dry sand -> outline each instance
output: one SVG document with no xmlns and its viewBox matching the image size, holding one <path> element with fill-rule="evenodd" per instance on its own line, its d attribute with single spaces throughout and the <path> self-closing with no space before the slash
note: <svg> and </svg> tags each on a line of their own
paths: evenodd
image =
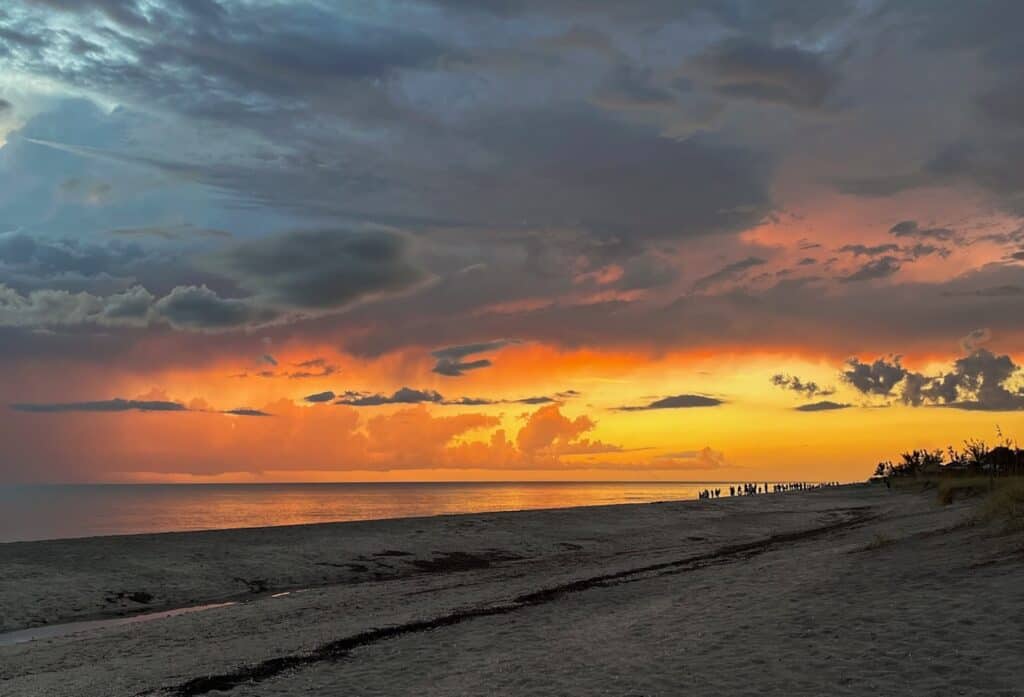
<svg viewBox="0 0 1024 697">
<path fill-rule="evenodd" d="M 234 605 L 152 621 L 5 646 L 0 636 L 0 696 L 232 695 L 252 697 L 318 695 L 1024 695 L 1024 536 L 1003 534 L 994 526 L 961 524 L 973 512 L 971 501 L 940 508 L 933 494 L 896 493 L 866 486 L 745 498 L 196 533 L 135 536 L 0 545 L 0 627 L 7 630 L 234 599 Z"/>
</svg>

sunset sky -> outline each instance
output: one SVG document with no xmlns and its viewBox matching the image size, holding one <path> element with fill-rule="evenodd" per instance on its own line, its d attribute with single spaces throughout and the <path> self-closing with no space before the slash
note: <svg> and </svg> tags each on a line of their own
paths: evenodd
<svg viewBox="0 0 1024 697">
<path fill-rule="evenodd" d="M 968 437 L 1024 436 L 1024 44 L 1024 2 L 940 0 L 860 1 L 658 0 L 425 0 L 345 2 L 257 0 L 8 0 L 0 18 L 0 482 L 456 480 L 495 479 L 858 480 L 904 448 L 954 445 Z"/>
</svg>

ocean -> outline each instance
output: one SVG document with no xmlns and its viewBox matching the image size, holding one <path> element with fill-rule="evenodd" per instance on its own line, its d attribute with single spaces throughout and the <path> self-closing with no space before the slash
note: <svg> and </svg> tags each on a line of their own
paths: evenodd
<svg viewBox="0 0 1024 697">
<path fill-rule="evenodd" d="M 138 484 L 0 485 L 0 542 L 147 533 L 271 526 L 453 514 L 695 499 L 701 489 L 719 487 L 728 490 L 729 483 L 683 482 L 477 482 L 471 483 L 335 483 L 295 484 Z"/>
</svg>

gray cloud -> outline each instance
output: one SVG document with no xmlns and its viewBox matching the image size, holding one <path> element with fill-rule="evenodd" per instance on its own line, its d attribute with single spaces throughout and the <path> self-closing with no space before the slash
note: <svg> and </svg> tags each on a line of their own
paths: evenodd
<svg viewBox="0 0 1024 697">
<path fill-rule="evenodd" d="M 809 412 L 828 411 L 845 409 L 850 407 L 850 404 L 839 403 L 826 400 L 805 404 L 794 407 L 794 410 L 804 412 Z"/>
<path fill-rule="evenodd" d="M 346 392 L 334 403 L 360 407 L 377 406 L 395 404 L 441 403 L 444 399 L 441 394 L 433 390 L 419 390 L 406 387 L 402 387 L 391 394 Z"/>
<path fill-rule="evenodd" d="M 12 410 L 31 413 L 65 413 L 78 412 L 111 413 L 135 411 L 144 412 L 182 412 L 207 411 L 203 409 L 192 409 L 178 402 L 163 400 L 145 400 L 114 398 L 107 400 L 72 402 L 37 403 L 16 403 L 9 405 Z M 219 413 L 238 416 L 272 416 L 261 410 L 244 407 L 220 411 Z"/>
<path fill-rule="evenodd" d="M 900 263 L 895 257 L 889 256 L 885 256 L 866 263 L 851 274 L 841 277 L 840 281 L 847 283 L 879 279 L 886 278 L 893 275 L 899 271 L 901 267 Z"/>
<path fill-rule="evenodd" d="M 829 277 L 783 285 L 764 275 L 747 288 L 742 279 L 779 270 L 773 262 L 702 279 L 700 289 L 737 280 L 730 292 L 676 300 L 675 268 L 656 275 L 632 262 L 665 257 L 696 277 L 708 273 L 706 248 L 731 261 L 761 250 L 735 237 L 791 202 L 773 200 L 772 191 L 801 193 L 808 182 L 853 176 L 858 165 L 882 177 L 868 183 L 882 193 L 935 183 L 974 195 L 969 183 L 1010 199 L 1021 190 L 1012 103 L 978 101 L 985 118 L 957 120 L 982 92 L 1015 84 L 1015 40 L 995 17 L 1013 6 L 884 7 L 868 21 L 834 22 L 852 11 L 849 3 L 645 2 L 617 6 L 580 2 L 445 3 L 443 14 L 418 9 L 416 29 L 372 32 L 332 3 L 211 4 L 208 13 L 161 1 L 16 3 L 0 23 L 17 34 L 3 69 L 120 107 L 55 106 L 9 136 L 2 156 L 4 171 L 4 230 L 20 226 L 38 247 L 24 262 L 4 262 L 1 280 L 19 296 L 0 306 L 3 356 L 73 353 L 127 355 L 138 331 L 106 332 L 109 326 L 176 328 L 220 333 L 169 338 L 181 355 L 235 346 L 228 330 L 267 325 L 266 331 L 303 333 L 358 355 L 510 335 L 566 346 L 619 346 L 643 340 L 657 347 L 774 344 L 797 337 L 842 352 L 910 340 L 915 348 L 955 338 L 982 324 L 1004 333 L 1018 315 L 1021 277 L 996 269 L 938 283 L 910 283 L 894 269 L 916 257 L 942 255 L 945 237 L 959 255 L 958 238 L 919 211 L 921 224 L 894 228 L 894 260 L 850 271 L 845 285 Z M 272 230 L 362 230 L 364 221 L 400 225 L 417 239 L 405 261 L 437 273 L 437 284 L 396 300 L 357 308 L 359 301 L 418 287 L 385 262 L 365 285 L 348 272 L 329 245 L 319 245 L 315 262 L 302 257 L 302 242 L 270 244 Z M 601 290 L 653 289 L 642 298 L 574 306 L 562 299 L 592 290 L 573 286 L 568 271 L 615 263 L 625 275 Z M 701 100 L 730 104 L 723 117 L 680 136 L 663 112 Z M 179 220 L 197 230 L 229 228 L 242 247 L 257 244 L 257 261 L 211 250 L 217 238 L 178 230 Z M 813 118 L 779 108 L 766 120 L 760 103 L 786 104 L 802 111 L 830 108 L 848 98 L 859 112 L 850 120 Z M 165 229 L 175 232 L 128 234 L 144 253 L 138 261 L 89 236 L 116 230 Z M 958 78 L 941 87 L 917 78 L 924 64 Z M 488 356 L 454 359 L 449 374 L 484 368 Z M 213 268 L 189 269 L 183 259 L 210 258 Z M 777 188 L 774 166 L 781 162 L 791 180 Z M 293 368 L 296 377 L 318 376 L 325 367 Z M 957 215 L 957 236 L 979 229 Z M 450 269 L 483 265 L 488 270 L 455 276 Z M 312 263 L 318 280 L 292 278 Z M 52 22 L 47 6 L 75 14 Z M 700 72 L 689 61 L 696 53 L 710 61 Z M 164 256 L 179 262 L 152 274 Z M 84 204 L 89 192 L 102 194 L 94 208 Z M 892 147 L 872 150 L 880 132 Z M 690 83 L 672 81 L 686 64 Z M 60 329 L 52 335 L 12 329 Z M 22 187 L 47 183 L 29 197 Z"/>
<path fill-rule="evenodd" d="M 650 70 L 635 67 L 621 62 L 606 77 L 598 89 L 597 101 L 604 106 L 619 109 L 656 109 L 669 107 L 676 104 L 676 98 L 672 91 L 656 83 Z"/>
<path fill-rule="evenodd" d="M 766 264 L 766 260 L 756 257 L 749 257 L 729 264 L 709 274 L 699 278 L 693 283 L 692 291 L 697 292 L 706 290 L 724 282 L 736 280 L 744 275 L 747 270 Z"/>
<path fill-rule="evenodd" d="M 900 357 L 896 356 L 889 360 L 880 358 L 871 363 L 864 363 L 856 358 L 852 358 L 847 361 L 847 369 L 841 373 L 841 378 L 861 392 L 867 394 L 888 396 L 907 374 L 907 370 L 900 365 Z"/>
<path fill-rule="evenodd" d="M 770 102 L 803 109 L 822 109 L 838 83 L 839 75 L 821 54 L 793 46 L 774 46 L 747 38 L 726 40 L 695 59 L 695 64 L 702 73 L 711 80 L 715 91 L 725 96 Z"/>
<path fill-rule="evenodd" d="M 247 417 L 264 417 L 273 416 L 270 413 L 256 409 L 242 407 L 223 411 L 224 414 Z"/>
<path fill-rule="evenodd" d="M 973 352 L 991 339 L 991 332 L 986 328 L 982 328 L 973 330 L 960 339 L 960 344 L 961 348 L 964 352 L 969 354 Z"/>
<path fill-rule="evenodd" d="M 963 291 L 944 291 L 942 294 L 947 297 L 1011 297 L 1024 296 L 1024 287 L 1013 285 L 1002 285 Z"/>
<path fill-rule="evenodd" d="M 420 390 L 407 387 L 403 387 L 390 394 L 347 391 L 339 396 L 335 404 L 341 404 L 361 407 L 394 404 L 410 404 L 429 403 L 450 406 L 484 406 L 506 404 L 516 404 L 535 405 L 561 402 L 579 396 L 579 392 L 572 390 L 560 392 L 553 396 L 537 396 L 514 399 L 496 399 L 464 396 L 456 399 L 447 399 L 439 392 L 428 389 Z M 328 401 L 328 398 L 320 399 L 329 393 L 308 396 L 305 401 Z"/>
<path fill-rule="evenodd" d="M 623 406 L 618 408 L 619 411 L 638 411 L 670 409 L 710 407 L 721 405 L 725 402 L 719 399 L 702 395 L 688 394 L 670 396 L 653 401 L 646 405 L 636 406 Z"/>
<path fill-rule="evenodd" d="M 304 402 L 315 403 L 321 403 L 333 401 L 336 395 L 333 391 L 325 391 L 322 392 L 311 394 L 304 397 Z"/>
<path fill-rule="evenodd" d="M 176 328 L 195 330 L 226 330 L 273 321 L 280 316 L 276 310 L 258 305 L 247 299 L 223 298 L 205 286 L 176 287 L 166 296 L 156 301 L 153 305 L 155 313 Z"/>
<path fill-rule="evenodd" d="M 491 366 L 492 362 L 488 359 L 479 359 L 468 361 L 461 360 L 476 354 L 498 350 L 510 344 L 520 343 L 516 340 L 510 339 L 501 339 L 493 341 L 451 346 L 432 351 L 431 355 L 436 359 L 436 363 L 432 371 L 445 376 L 453 377 L 462 376 L 465 372 Z"/>
<path fill-rule="evenodd" d="M 836 251 L 850 253 L 856 256 L 876 256 L 896 251 L 900 249 L 899 245 L 895 244 L 884 244 L 869 246 L 861 244 L 849 244 L 841 247 Z"/>
<path fill-rule="evenodd" d="M 231 279 L 260 299 L 280 307 L 314 311 L 337 310 L 365 299 L 407 291 L 424 282 L 429 277 L 410 260 L 410 241 L 406 236 L 390 231 L 332 230 L 301 231 L 241 242 L 209 258 L 207 265 L 210 270 Z"/>
<path fill-rule="evenodd" d="M 843 378 L 863 394 L 889 396 L 902 384 L 899 396 L 903 403 L 912 406 L 936 405 L 967 410 L 986 411 L 1012 411 L 1024 409 L 1024 392 L 1019 388 L 1009 388 L 1006 383 L 1019 374 L 1020 369 L 1008 355 L 998 355 L 980 347 L 967 356 L 956 360 L 951 371 L 932 376 L 906 370 L 895 356 L 891 361 L 881 358 L 870 364 L 862 363 L 855 358 L 848 361 L 849 368 L 843 374 Z"/>
<path fill-rule="evenodd" d="M 803 381 L 798 377 L 780 373 L 773 375 L 770 379 L 771 383 L 776 386 L 799 393 L 804 394 L 810 399 L 817 395 L 824 396 L 829 396 L 835 392 L 834 388 L 823 388 L 813 381 Z"/>
<path fill-rule="evenodd" d="M 128 238 L 155 238 L 163 240 L 180 240 L 192 237 L 228 238 L 233 236 L 229 231 L 207 228 L 202 228 L 189 224 L 179 225 L 157 225 L 144 227 L 124 228 L 117 228 L 106 231 L 111 235 Z"/>
<path fill-rule="evenodd" d="M 87 279 L 104 274 L 118 276 L 131 275 L 138 264 L 146 258 L 146 253 L 140 245 L 116 241 L 104 244 L 69 239 L 49 240 L 22 233 L 0 234 L 0 279 L 5 274 L 31 274 L 36 277 L 51 278 L 76 274 Z"/>
<path fill-rule="evenodd" d="M 293 365 L 300 370 L 289 372 L 287 377 L 291 379 L 300 379 L 325 377 L 336 374 L 339 368 L 322 357 L 318 357 L 304 361 Z"/>
<path fill-rule="evenodd" d="M 423 282 L 428 276 L 409 261 L 407 238 L 393 232 L 355 233 L 340 230 L 284 234 L 240 243 L 208 258 L 208 265 L 252 294 L 242 298 L 225 297 L 206 285 L 177 286 L 159 300 L 140 286 L 107 297 L 53 290 L 31 291 L 25 296 L 1 284 L 0 326 L 45 326 L 73 324 L 137 325 L 165 322 L 174 328 L 197 331 L 224 331 L 343 309 L 353 303 L 408 290 Z M 31 238 L 21 235 L 0 237 L 0 262 L 45 267 L 46 272 L 71 269 L 96 273 L 113 263 L 106 250 L 66 243 L 43 245 Z"/>
<path fill-rule="evenodd" d="M 156 411 L 163 412 L 188 411 L 187 407 L 177 402 L 158 400 L 130 400 L 118 398 L 108 400 L 73 402 L 43 403 L 22 403 L 10 404 L 11 408 L 17 411 L 39 413 L 90 412 Z"/>
<path fill-rule="evenodd" d="M 956 239 L 956 233 L 953 229 L 939 227 L 927 228 L 922 228 L 915 220 L 905 220 L 895 224 L 890 228 L 889 233 L 894 236 L 901 237 L 929 238 L 944 241 L 950 241 Z"/>
<path fill-rule="evenodd" d="M 935 381 L 939 386 L 934 394 L 949 406 L 962 409 L 989 411 L 1007 411 L 1024 409 L 1024 395 L 1019 388 L 1012 390 L 1005 385 L 1020 369 L 1008 355 L 997 355 L 985 349 L 978 349 L 973 353 L 956 361 L 952 372 Z"/>
<path fill-rule="evenodd" d="M 917 243 L 911 246 L 902 248 L 901 251 L 908 256 L 908 258 L 914 260 L 928 256 L 936 255 L 942 258 L 947 258 L 952 254 L 952 250 L 946 247 L 937 246 L 925 243 Z"/>
<path fill-rule="evenodd" d="M 137 287 L 105 297 L 99 297 L 85 292 L 73 293 L 62 290 L 35 290 L 22 294 L 0 283 L 0 326 L 34 328 L 42 327 L 98 325 L 111 327 L 118 326 L 143 326 L 149 321 L 148 316 L 152 295 L 142 288 Z"/>
</svg>

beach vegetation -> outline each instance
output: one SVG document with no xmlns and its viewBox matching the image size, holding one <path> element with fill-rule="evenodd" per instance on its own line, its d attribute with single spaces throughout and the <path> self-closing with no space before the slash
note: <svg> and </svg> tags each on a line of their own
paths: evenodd
<svg viewBox="0 0 1024 697">
<path fill-rule="evenodd" d="M 984 498 L 975 519 L 978 522 L 1002 521 L 1011 530 L 1024 530 L 1024 450 L 996 426 L 997 442 L 991 446 L 984 439 L 973 438 L 965 440 L 960 447 L 949 446 L 944 450 L 913 449 L 901 453 L 896 461 L 886 460 L 877 464 L 872 481 L 885 483 L 888 487 L 924 489 L 936 488 L 939 503 L 946 505 L 971 497 Z"/>
</svg>

